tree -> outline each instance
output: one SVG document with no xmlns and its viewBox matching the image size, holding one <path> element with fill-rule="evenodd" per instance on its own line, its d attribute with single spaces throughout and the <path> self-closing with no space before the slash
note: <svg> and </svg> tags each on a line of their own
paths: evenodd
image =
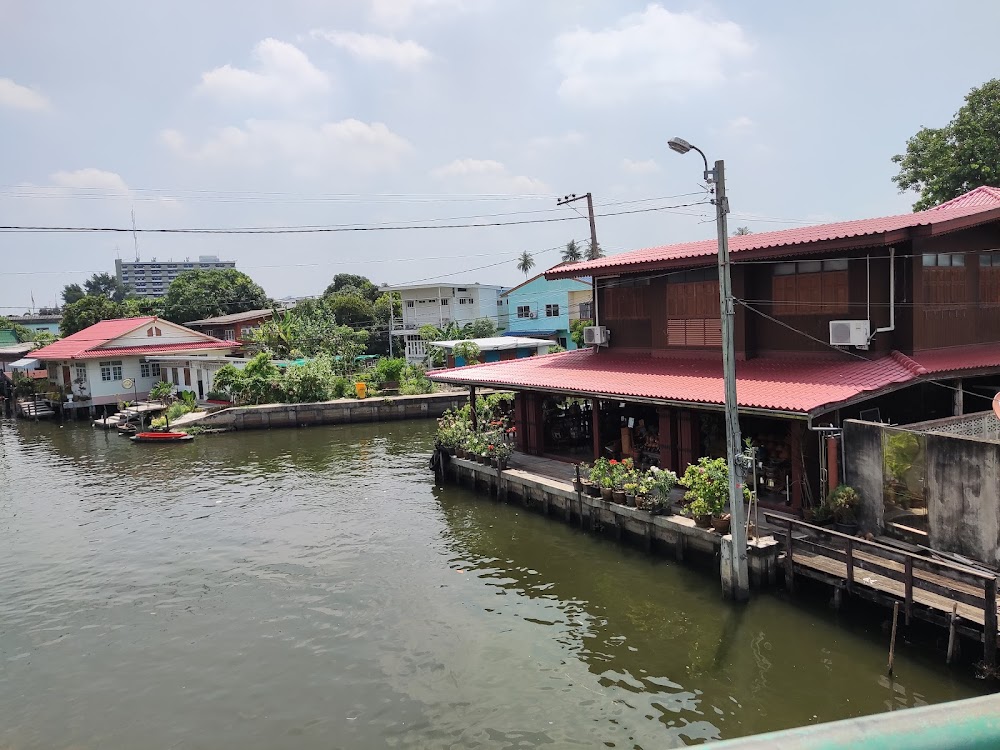
<svg viewBox="0 0 1000 750">
<path fill-rule="evenodd" d="M 351 274 L 341 273 L 335 275 L 332 283 L 328 286 L 324 292 L 324 296 L 330 296 L 341 292 L 348 293 L 351 291 L 355 291 L 373 303 L 381 293 L 378 287 L 365 276 Z"/>
<path fill-rule="evenodd" d="M 733 236 L 744 236 L 752 234 L 752 232 L 749 227 L 745 226 L 740 226 L 733 232 Z"/>
<path fill-rule="evenodd" d="M 587 251 L 587 260 L 596 260 L 600 258 L 605 257 L 603 251 L 598 243 L 591 243 Z"/>
<path fill-rule="evenodd" d="M 465 362 L 466 365 L 472 365 L 479 364 L 479 359 L 481 352 L 480 348 L 474 341 L 462 341 L 455 345 L 453 349 L 453 355 L 457 358 L 461 357 Z"/>
<path fill-rule="evenodd" d="M 336 293 L 323 299 L 324 304 L 327 310 L 334 318 L 338 324 L 347 325 L 353 328 L 369 327 L 373 324 L 375 317 L 375 311 L 373 303 L 356 291 L 351 291 L 344 293 Z"/>
<path fill-rule="evenodd" d="M 164 306 L 163 317 L 175 323 L 184 323 L 194 320 L 264 308 L 271 304 L 264 290 L 245 274 L 233 268 L 220 269 L 197 269 L 183 272 L 171 283 L 163 300 Z"/>
<path fill-rule="evenodd" d="M 121 304 L 105 296 L 85 296 L 75 302 L 64 306 L 62 319 L 60 323 L 60 334 L 65 337 L 84 329 L 100 321 L 118 318 L 124 316 Z"/>
<path fill-rule="evenodd" d="M 535 264 L 535 261 L 532 255 L 526 251 L 524 251 L 519 258 L 517 265 L 517 269 L 525 274 L 526 277 Z"/>
<path fill-rule="evenodd" d="M 80 300 L 85 296 L 85 292 L 80 284 L 73 283 L 64 286 L 61 296 L 65 304 L 71 304 Z"/>
<path fill-rule="evenodd" d="M 488 338 L 497 335 L 497 327 L 493 320 L 489 318 L 480 318 L 465 325 L 462 329 L 462 335 L 469 338 Z"/>
<path fill-rule="evenodd" d="M 0 317 L 0 330 L 12 330 L 18 342 L 23 343 L 33 341 L 36 335 L 34 331 L 20 324 L 16 323 L 5 317 Z"/>
<path fill-rule="evenodd" d="M 594 320 L 578 319 L 571 322 L 570 329 L 571 338 L 575 345 L 579 348 L 584 346 L 584 333 L 583 329 L 594 324 Z"/>
<path fill-rule="evenodd" d="M 124 300 L 121 304 L 121 317 L 131 317 L 152 316 L 163 317 L 164 303 L 162 298 L 144 298 L 132 297 Z"/>
<path fill-rule="evenodd" d="M 566 249 L 562 252 L 562 261 L 565 263 L 573 263 L 581 261 L 583 257 L 583 254 L 574 240 L 572 240 L 566 245 Z"/>
<path fill-rule="evenodd" d="M 132 292 L 131 287 L 125 285 L 118 281 L 117 277 L 107 273 L 93 274 L 88 280 L 84 282 L 84 289 L 87 296 L 104 296 L 116 302 L 121 302 L 127 298 Z"/>
<path fill-rule="evenodd" d="M 905 154 L 896 154 L 891 161 L 899 166 L 899 173 L 892 178 L 901 192 L 912 189 L 920 193 L 920 197 L 913 205 L 913 210 L 922 210 L 949 200 L 980 186 L 1000 186 L 1000 113 L 1000 79 L 992 79 L 979 88 L 973 88 L 965 98 L 965 103 L 946 126 L 939 128 L 922 128 L 907 141 Z"/>
</svg>

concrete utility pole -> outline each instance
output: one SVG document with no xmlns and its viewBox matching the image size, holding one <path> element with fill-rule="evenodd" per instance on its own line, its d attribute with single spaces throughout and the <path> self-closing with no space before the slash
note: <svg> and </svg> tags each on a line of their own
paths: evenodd
<svg viewBox="0 0 1000 750">
<path fill-rule="evenodd" d="M 725 185 L 724 160 L 715 161 L 714 170 L 708 170 L 707 156 L 699 149 L 680 138 L 673 138 L 668 143 L 670 149 L 682 154 L 694 149 L 702 155 L 705 165 L 705 180 L 716 187 L 715 199 L 718 241 L 718 263 L 723 364 L 725 418 L 731 525 L 730 571 L 723 571 L 723 587 L 725 595 L 740 602 L 749 599 L 749 584 L 745 514 L 742 487 L 743 464 L 737 398 L 734 335 L 734 302 L 732 291 L 728 239 L 727 215 L 729 208 Z M 727 558 L 725 539 L 723 545 L 723 559 Z"/>
<path fill-rule="evenodd" d="M 583 195 L 570 194 L 557 201 L 557 206 L 566 205 L 582 199 L 586 199 L 587 203 L 590 231 L 590 241 L 591 255 L 594 255 L 598 246 L 597 241 L 595 217 L 592 194 L 589 192 Z"/>
</svg>

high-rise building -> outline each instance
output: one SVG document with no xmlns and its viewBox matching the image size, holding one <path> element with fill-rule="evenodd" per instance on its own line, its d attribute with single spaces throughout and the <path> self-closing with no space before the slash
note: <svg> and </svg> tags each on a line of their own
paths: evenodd
<svg viewBox="0 0 1000 750">
<path fill-rule="evenodd" d="M 195 262 L 186 257 L 183 261 L 160 261 L 154 258 L 148 261 L 140 261 L 130 262 L 117 259 L 115 263 L 117 280 L 121 283 L 132 287 L 137 296 L 155 298 L 164 296 L 171 282 L 184 271 L 229 268 L 235 268 L 235 261 L 222 261 L 215 255 L 203 255 Z"/>
</svg>

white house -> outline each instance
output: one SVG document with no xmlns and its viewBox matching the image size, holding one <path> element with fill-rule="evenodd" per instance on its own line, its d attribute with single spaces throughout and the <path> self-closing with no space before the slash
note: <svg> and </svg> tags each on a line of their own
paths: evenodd
<svg viewBox="0 0 1000 750">
<path fill-rule="evenodd" d="M 219 358 L 232 350 L 237 343 L 224 341 L 156 317 L 141 317 L 102 321 L 31 353 L 31 357 L 46 365 L 50 381 L 71 390 L 74 408 L 116 404 L 120 401 L 146 398 L 155 383 L 162 380 L 171 382 L 181 390 L 189 390 L 203 398 L 210 388 L 209 374 L 196 360 L 197 355 L 214 355 Z M 166 355 L 193 355 L 189 363 L 163 364 L 156 359 Z M 127 380 L 132 380 L 131 387 L 124 387 Z"/>
<path fill-rule="evenodd" d="M 426 357 L 426 345 L 419 335 L 420 326 L 429 324 L 440 328 L 450 322 L 462 325 L 481 319 L 490 319 L 500 330 L 502 318 L 502 303 L 500 297 L 504 290 L 502 286 L 456 283 L 445 284 L 426 284 L 390 286 L 388 290 L 400 293 L 402 308 L 402 317 L 392 319 L 390 330 L 391 336 L 403 337 L 405 344 L 405 356 L 409 362 L 423 362 Z"/>
</svg>

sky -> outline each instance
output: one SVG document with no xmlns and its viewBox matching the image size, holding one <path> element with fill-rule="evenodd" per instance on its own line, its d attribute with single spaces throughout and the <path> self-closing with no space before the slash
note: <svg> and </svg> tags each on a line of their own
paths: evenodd
<svg viewBox="0 0 1000 750">
<path fill-rule="evenodd" d="M 364 226 L 367 231 L 265 234 L 0 233 L 0 314 L 54 304 L 63 286 L 114 269 L 115 258 L 177 260 L 211 254 L 234 261 L 274 298 L 320 294 L 336 272 L 364 274 L 380 285 L 435 281 L 514 285 L 525 278 L 516 268 L 517 255 L 531 252 L 538 272 L 557 263 L 565 242 L 589 238 L 584 202 L 558 207 L 559 196 L 591 192 L 595 198 L 598 240 L 607 254 L 715 236 L 714 214 L 706 202 L 699 156 L 671 153 L 665 141 L 679 135 L 725 163 L 732 225 L 760 232 L 800 225 L 907 212 L 916 196 L 897 193 L 891 158 L 920 127 L 946 125 L 970 89 L 1000 74 L 994 49 L 1000 2 L 960 0 L 947 7 L 921 0 L 866 2 L 602 2 L 598 0 L 320 0 L 176 2 L 0 1 L 0 226 L 131 228 L 158 229 Z M 502 223 L 506 226 L 387 230 L 379 226 Z"/>
</svg>

